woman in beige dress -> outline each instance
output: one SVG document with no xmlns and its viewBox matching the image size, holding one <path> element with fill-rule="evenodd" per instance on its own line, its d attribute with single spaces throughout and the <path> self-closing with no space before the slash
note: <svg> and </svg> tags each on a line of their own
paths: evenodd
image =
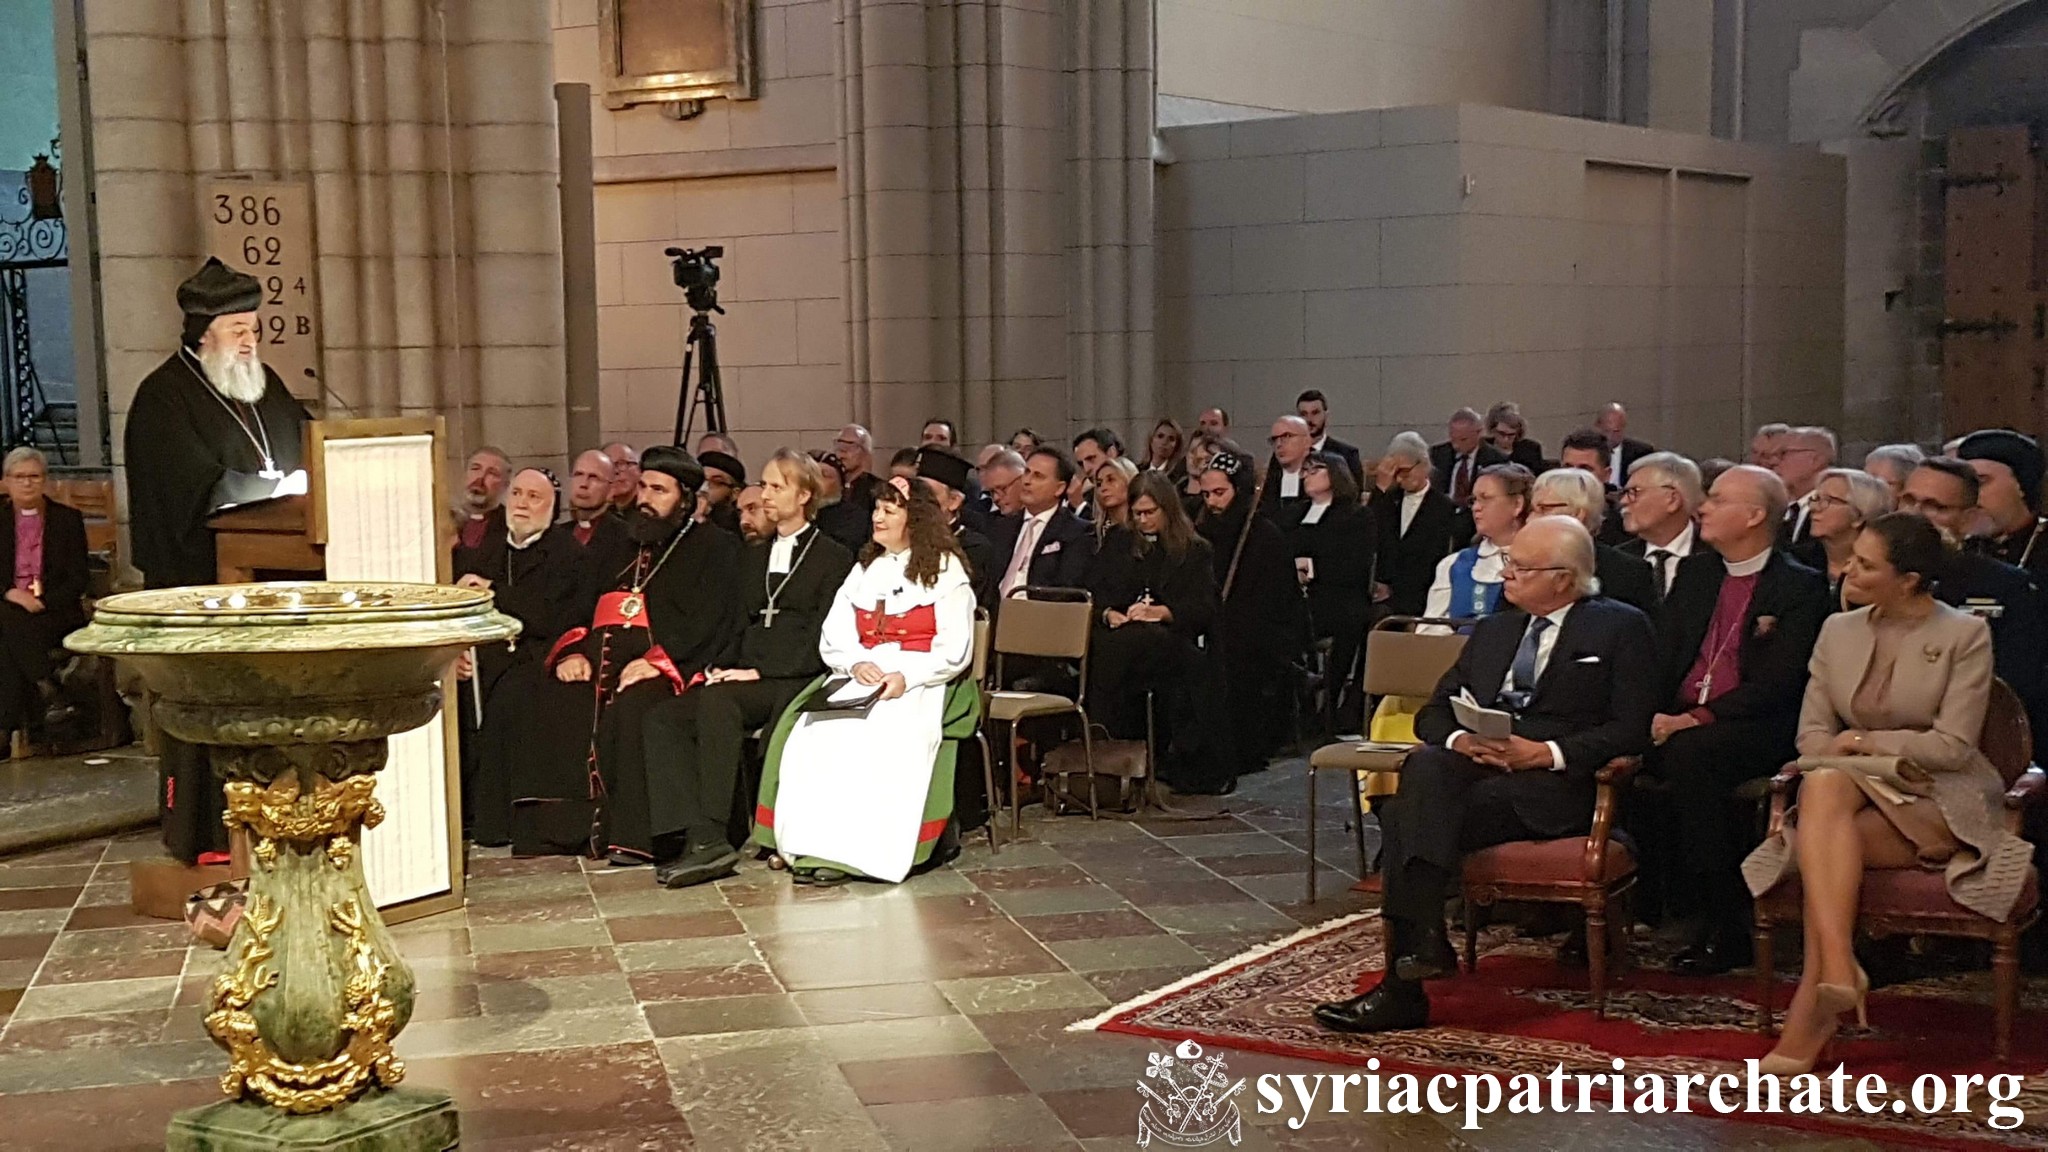
<svg viewBox="0 0 2048 1152">
<path fill-rule="evenodd" d="M 1866 868 L 1942 869 L 1951 898 L 1963 906 L 2002 922 L 2017 899 L 2031 857 L 2027 842 L 2006 833 L 1999 815 L 2003 781 L 1977 748 L 1993 677 L 1992 648 L 1984 620 L 1933 600 L 1930 590 L 1947 557 L 1934 525 L 1911 514 L 1889 514 L 1873 520 L 1857 537 L 1845 573 L 1849 600 L 1866 606 L 1828 619 L 1811 658 L 1797 744 L 1801 757 L 1897 757 L 1924 771 L 1932 782 L 1905 793 L 1852 768 L 1819 767 L 1802 774 L 1794 827 L 1764 843 L 1743 864 L 1751 891 L 1762 895 L 1794 868 L 1803 876 L 1804 967 L 1779 1040 L 1761 1070 L 1783 1075 L 1811 1070 L 1848 1009 L 1861 1014 L 1868 981 L 1851 948 L 1862 876 Z"/>
</svg>

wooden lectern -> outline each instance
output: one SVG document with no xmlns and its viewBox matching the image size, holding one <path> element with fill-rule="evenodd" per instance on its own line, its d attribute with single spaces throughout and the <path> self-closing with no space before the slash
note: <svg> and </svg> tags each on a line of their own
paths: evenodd
<svg viewBox="0 0 2048 1152">
<path fill-rule="evenodd" d="M 364 580 L 448 583 L 451 555 L 444 535 L 449 505 L 443 480 L 444 420 L 435 417 L 312 421 L 307 425 L 304 459 L 308 475 L 307 495 L 286 497 L 222 511 L 207 521 L 216 533 L 218 577 L 224 584 L 268 580 Z M 456 692 L 452 679 L 445 684 L 442 714 L 421 728 L 390 739 L 390 758 L 376 785 L 387 819 L 362 834 L 364 865 L 371 890 L 387 922 L 397 922 L 462 906 L 460 770 L 454 715 Z"/>
</svg>

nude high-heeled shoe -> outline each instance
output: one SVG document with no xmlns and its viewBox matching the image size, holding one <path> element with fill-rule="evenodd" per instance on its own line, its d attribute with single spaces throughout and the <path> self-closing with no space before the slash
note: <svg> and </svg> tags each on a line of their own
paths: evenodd
<svg viewBox="0 0 2048 1152">
<path fill-rule="evenodd" d="M 1866 1003 L 1869 984 L 1869 978 L 1859 962 L 1856 967 L 1854 986 L 1818 982 L 1815 989 L 1817 1005 L 1820 1010 L 1837 1016 L 1853 1008 L 1860 1027 L 1868 1028 Z"/>
</svg>

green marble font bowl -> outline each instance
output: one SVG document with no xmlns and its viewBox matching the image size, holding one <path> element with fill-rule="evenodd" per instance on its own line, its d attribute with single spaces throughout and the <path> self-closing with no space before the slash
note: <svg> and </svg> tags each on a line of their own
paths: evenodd
<svg viewBox="0 0 2048 1152">
<path fill-rule="evenodd" d="M 132 665 L 157 698 L 157 717 L 173 736 L 196 743 L 267 745 L 372 739 L 409 730 L 430 719 L 438 700 L 437 684 L 452 661 L 472 647 L 515 639 L 520 622 L 493 609 L 490 592 L 440 585 L 389 582 L 341 581 L 207 585 L 119 594 L 98 602 L 91 623 L 64 640 L 73 651 L 110 657 Z"/>
</svg>

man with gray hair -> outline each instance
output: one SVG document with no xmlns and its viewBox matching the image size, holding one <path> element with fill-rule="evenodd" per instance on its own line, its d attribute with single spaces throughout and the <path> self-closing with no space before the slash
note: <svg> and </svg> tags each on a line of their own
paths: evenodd
<svg viewBox="0 0 2048 1152">
<path fill-rule="evenodd" d="M 1429 445 L 1416 432 L 1406 430 L 1393 438 L 1375 469 L 1375 483 L 1369 502 L 1377 521 L 1377 575 L 1374 597 L 1396 615 L 1420 615 L 1424 610 L 1438 563 L 1453 550 L 1458 510 L 1448 496 L 1432 485 Z"/>
<path fill-rule="evenodd" d="M 0 572 L 12 578 L 0 607 L 0 744 L 9 732 L 23 732 L 31 745 L 41 743 L 44 712 L 39 686 L 48 683 L 56 670 L 51 654 L 61 649 L 63 637 L 86 623 L 82 603 L 89 584 L 88 549 L 83 517 L 77 510 L 45 496 L 47 465 L 44 455 L 34 447 L 20 446 L 6 454 L 4 468 L 11 531 L 0 531 Z"/>
<path fill-rule="evenodd" d="M 1366 995 L 1317 1007 L 1314 1018 L 1326 1028 L 1360 1034 L 1426 1027 L 1430 1008 L 1422 982 L 1455 975 L 1458 963 L 1445 935 L 1444 908 L 1468 853 L 1507 842 L 1580 836 L 1592 825 L 1597 773 L 1615 758 L 1639 754 L 1648 746 L 1650 717 L 1655 712 L 1655 639 L 1647 616 L 1626 604 L 1594 594 L 1593 538 L 1576 519 L 1541 516 L 1524 527 L 1507 550 L 1503 609 L 1477 621 L 1460 657 L 1414 722 L 1420 744 L 1402 765 L 1397 794 L 1382 809 L 1383 908 L 1393 960 L 1381 983 Z M 1450 701 L 1462 694 L 1511 715 L 1509 736 L 1484 738 L 1459 726 Z M 1588 948 L 1604 948 L 1604 939 L 1588 938 Z"/>
<path fill-rule="evenodd" d="M 1508 457 L 1485 439 L 1482 417 L 1477 411 L 1468 407 L 1458 409 L 1447 421 L 1447 440 L 1430 448 L 1430 462 L 1434 470 L 1434 481 L 1438 490 L 1451 497 L 1453 503 L 1462 509 L 1468 508 L 1473 484 L 1483 469 L 1492 465 L 1509 462 Z"/>
<path fill-rule="evenodd" d="M 841 429 L 835 438 L 832 450 L 841 462 L 843 471 L 842 500 L 866 514 L 872 514 L 875 489 L 883 482 L 872 473 L 873 441 L 869 430 L 858 424 L 848 424 Z"/>
<path fill-rule="evenodd" d="M 1023 508 L 1022 493 L 1017 482 L 1028 466 L 1022 456 L 1015 450 L 1004 448 L 980 467 L 981 486 L 989 501 L 992 515 L 1014 515 Z"/>
<path fill-rule="evenodd" d="M 1821 474 L 1834 465 L 1838 450 L 1835 434 L 1827 428 L 1816 426 L 1802 426 L 1791 430 L 1782 437 L 1776 463 L 1772 469 L 1784 483 L 1790 503 L 1782 521 L 1781 541 L 1788 546 L 1809 538 L 1813 497 Z"/>
<path fill-rule="evenodd" d="M 1600 593 L 1631 605 L 1647 613 L 1654 612 L 1661 595 L 1646 561 L 1597 540 L 1598 533 L 1607 518 L 1606 490 L 1598 477 L 1580 468 L 1556 468 L 1536 478 L 1531 490 L 1531 514 L 1537 516 L 1565 515 L 1579 521 L 1595 538 L 1595 569 Z"/>
<path fill-rule="evenodd" d="M 1696 920 L 1697 934 L 1675 962 L 1688 975 L 1719 975 L 1749 962 L 1749 898 L 1739 868 L 1747 849 L 1746 822 L 1730 802 L 1730 792 L 1746 780 L 1770 775 L 1796 755 L 1794 740 L 1807 678 L 1807 662 L 1831 603 L 1826 577 L 1790 558 L 1776 540 L 1789 497 L 1778 475 L 1761 467 L 1739 464 L 1719 477 L 1700 511 L 1699 536 L 1708 549 L 1684 560 L 1662 607 L 1657 700 L 1647 772 L 1670 785 L 1660 804 L 1647 802 L 1637 826 L 1650 905 L 1663 895 L 1667 916 Z"/>
<path fill-rule="evenodd" d="M 1895 505 L 1903 493 L 1907 479 L 1926 457 L 1919 445 L 1911 443 L 1899 443 L 1879 446 L 1867 453 L 1862 470 L 1882 481 L 1891 489 Z"/>
<path fill-rule="evenodd" d="M 1620 550 L 1646 560 L 1655 576 L 1659 597 L 1668 592 L 1675 578 L 1678 564 L 1694 552 L 1698 541 L 1694 519 L 1704 498 L 1700 468 L 1693 461 L 1672 452 L 1655 452 L 1636 461 L 1627 474 L 1627 483 L 1618 494 L 1624 527 L 1632 537 Z"/>
</svg>

